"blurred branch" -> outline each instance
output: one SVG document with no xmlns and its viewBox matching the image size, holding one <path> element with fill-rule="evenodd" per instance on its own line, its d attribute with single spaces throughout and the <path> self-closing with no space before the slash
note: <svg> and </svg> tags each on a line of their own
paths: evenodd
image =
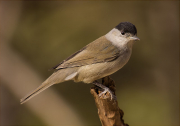
<svg viewBox="0 0 180 126">
<path fill-rule="evenodd" d="M 123 119 L 122 119 L 124 114 L 122 110 L 118 107 L 118 103 L 117 100 L 111 100 L 110 94 L 108 93 L 102 95 L 100 98 L 98 94 L 102 92 L 99 87 L 95 86 L 93 87 L 92 87 L 90 91 L 91 93 L 94 97 L 95 101 L 98 111 L 98 113 L 102 126 L 128 126 L 128 124 L 125 124 Z M 102 81 L 103 84 L 111 89 L 114 93 L 115 95 L 115 85 L 113 80 L 108 76 L 108 77 L 103 78 Z"/>
<path fill-rule="evenodd" d="M 21 98 L 31 90 L 40 85 L 43 81 L 39 76 L 27 62 L 23 59 L 19 53 L 12 49 L 10 45 L 11 40 L 16 28 L 22 11 L 21 2 L 19 1 L 12 1 L 8 2 L 6 1 L 2 1 L 1 4 L 1 16 L 4 18 L 1 18 L 1 24 L 0 39 L 1 44 L 0 49 L 1 49 L 0 58 L 1 58 L 0 63 L 0 79 L 4 82 L 6 87 L 12 92 L 14 96 L 18 98 L 17 102 L 20 106 L 19 99 Z M 81 117 L 77 114 L 72 106 L 64 100 L 61 96 L 51 89 L 49 89 L 44 93 L 43 93 L 26 104 L 25 105 L 30 111 L 43 120 L 44 123 L 50 126 L 57 126 L 66 124 L 69 125 L 83 125 Z M 3 112 L 2 116 L 6 115 Z M 3 94 L 1 96 L 5 97 Z"/>
</svg>

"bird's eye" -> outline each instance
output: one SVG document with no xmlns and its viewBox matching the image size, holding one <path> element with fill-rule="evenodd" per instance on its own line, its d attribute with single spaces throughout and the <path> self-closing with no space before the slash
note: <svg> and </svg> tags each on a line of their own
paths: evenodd
<svg viewBox="0 0 180 126">
<path fill-rule="evenodd" d="M 121 32 L 122 35 L 126 34 L 124 33 L 126 32 Z"/>
</svg>

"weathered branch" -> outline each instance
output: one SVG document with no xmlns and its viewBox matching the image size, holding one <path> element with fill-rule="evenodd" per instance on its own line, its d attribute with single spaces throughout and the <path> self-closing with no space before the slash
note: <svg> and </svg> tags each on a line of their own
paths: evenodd
<svg viewBox="0 0 180 126">
<path fill-rule="evenodd" d="M 118 107 L 118 102 L 114 98 L 112 101 L 109 93 L 104 94 L 100 97 L 97 95 L 100 94 L 102 92 L 100 88 L 96 86 L 93 86 L 90 91 L 91 93 L 94 97 L 97 108 L 98 109 L 98 113 L 102 126 L 128 126 L 128 124 L 125 124 L 123 119 L 122 119 L 124 114 L 122 110 Z M 103 84 L 111 89 L 115 96 L 115 85 L 113 80 L 112 80 L 109 76 L 102 79 L 102 84 Z"/>
</svg>

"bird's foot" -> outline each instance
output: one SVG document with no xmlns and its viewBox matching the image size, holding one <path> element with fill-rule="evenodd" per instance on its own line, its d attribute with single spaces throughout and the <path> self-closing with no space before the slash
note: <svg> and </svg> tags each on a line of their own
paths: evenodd
<svg viewBox="0 0 180 126">
<path fill-rule="evenodd" d="M 107 91 L 110 95 L 111 97 L 111 101 L 112 99 L 116 100 L 116 97 L 108 87 L 103 88 L 104 91 L 99 94 L 99 97 L 103 96 L 102 95 L 107 93 Z"/>
<path fill-rule="evenodd" d="M 116 100 L 116 97 L 110 89 L 102 84 L 96 81 L 94 82 L 93 83 L 93 84 L 103 89 L 103 90 L 99 95 L 100 98 L 102 95 L 107 93 L 107 91 L 110 95 L 111 97 L 111 101 L 112 99 Z"/>
</svg>

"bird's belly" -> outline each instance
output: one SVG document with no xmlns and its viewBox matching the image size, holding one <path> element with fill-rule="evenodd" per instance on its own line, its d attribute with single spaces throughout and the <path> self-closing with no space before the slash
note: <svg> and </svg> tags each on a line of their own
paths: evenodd
<svg viewBox="0 0 180 126">
<path fill-rule="evenodd" d="M 130 54 L 126 54 L 128 55 L 123 55 L 119 57 L 119 58 L 114 61 L 110 62 L 98 63 L 84 66 L 80 67 L 78 71 L 78 75 L 74 78 L 74 81 L 79 82 L 79 81 L 83 81 L 85 83 L 92 83 L 94 81 L 104 77 L 112 74 L 122 68 L 128 61 L 130 57 Z"/>
</svg>

